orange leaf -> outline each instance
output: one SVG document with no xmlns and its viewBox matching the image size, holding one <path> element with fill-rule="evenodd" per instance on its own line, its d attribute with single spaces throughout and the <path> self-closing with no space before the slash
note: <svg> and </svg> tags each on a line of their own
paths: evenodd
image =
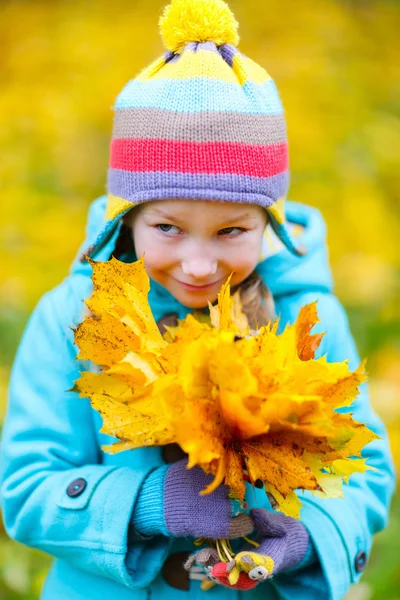
<svg viewBox="0 0 400 600">
<path fill-rule="evenodd" d="M 259 479 L 269 483 L 278 489 L 284 497 L 296 488 L 311 489 L 316 489 L 318 485 L 312 473 L 304 463 L 301 456 L 302 451 L 296 444 L 285 443 L 284 436 L 270 435 L 266 435 L 253 441 L 242 444 L 242 450 L 247 469 L 250 479 L 253 484 Z"/>
<path fill-rule="evenodd" d="M 230 447 L 227 451 L 226 471 L 225 482 L 235 493 L 240 500 L 243 501 L 245 493 L 245 485 L 243 479 L 243 467 L 241 455 Z"/>
<path fill-rule="evenodd" d="M 324 333 L 311 335 L 310 332 L 315 325 L 321 321 L 318 319 L 316 301 L 301 308 L 296 323 L 297 345 L 298 356 L 302 360 L 307 361 L 313 359 L 324 335 Z"/>
</svg>

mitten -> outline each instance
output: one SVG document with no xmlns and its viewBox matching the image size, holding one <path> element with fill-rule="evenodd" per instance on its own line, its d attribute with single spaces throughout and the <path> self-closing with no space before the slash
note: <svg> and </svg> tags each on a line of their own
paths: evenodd
<svg viewBox="0 0 400 600">
<path fill-rule="evenodd" d="M 199 467 L 187 468 L 187 458 L 173 464 L 160 467 L 151 473 L 144 482 L 132 515 L 132 523 L 135 530 L 140 534 L 147 536 L 157 535 L 161 534 L 170 537 L 202 537 L 214 539 L 223 538 L 234 538 L 249 534 L 255 528 L 252 519 L 249 515 L 240 513 L 238 509 L 238 502 L 229 498 L 229 487 L 225 485 L 220 486 L 210 494 L 200 495 L 201 491 L 212 481 L 213 477 L 204 473 Z"/>
<path fill-rule="evenodd" d="M 258 533 L 257 541 L 259 545 L 257 548 L 248 545 L 234 557 L 232 561 L 225 563 L 216 561 L 215 553 L 207 557 L 207 561 L 203 560 L 203 555 L 194 555 L 197 562 L 206 568 L 209 578 L 217 583 L 240 590 L 246 590 L 254 588 L 258 583 L 279 573 L 293 568 L 301 562 L 309 551 L 311 546 L 311 542 L 308 532 L 301 522 L 290 517 L 263 509 L 253 509 L 250 513 L 253 519 L 255 527 Z"/>
</svg>

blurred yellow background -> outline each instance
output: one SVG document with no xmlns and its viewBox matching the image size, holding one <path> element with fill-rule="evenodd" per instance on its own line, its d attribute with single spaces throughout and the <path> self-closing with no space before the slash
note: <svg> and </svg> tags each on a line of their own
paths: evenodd
<svg viewBox="0 0 400 600">
<path fill-rule="evenodd" d="M 400 231 L 400 3 L 381 0 L 301 0 L 232 0 L 230 4 L 240 25 L 241 50 L 266 68 L 276 81 L 286 111 L 290 147 L 292 182 L 289 198 L 320 207 L 328 223 L 330 253 L 338 296 L 346 306 L 361 355 L 368 357 L 373 405 L 388 425 L 396 462 L 400 467 L 400 253 L 399 249 Z M 88 203 L 104 192 L 112 121 L 111 106 L 123 85 L 164 50 L 156 25 L 164 3 L 160 0 L 115 0 L 3 1 L 0 25 L 0 153 L 1 220 L 0 234 L 0 423 L 6 409 L 6 388 L 12 361 L 25 321 L 41 294 L 58 283 L 65 276 L 82 238 Z M 362 585 L 350 591 L 349 598 L 399 600 L 400 500 L 394 502 L 390 529 L 378 536 Z M 0 598 L 30 600 L 38 598 L 48 563 L 47 557 L 9 541 L 0 529 Z"/>
</svg>

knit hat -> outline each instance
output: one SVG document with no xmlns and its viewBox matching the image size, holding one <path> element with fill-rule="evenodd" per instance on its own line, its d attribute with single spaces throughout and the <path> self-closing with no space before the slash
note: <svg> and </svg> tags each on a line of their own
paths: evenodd
<svg viewBox="0 0 400 600">
<path fill-rule="evenodd" d="M 288 187 L 288 156 L 286 126 L 282 105 L 274 82 L 265 70 L 238 50 L 238 24 L 224 0 L 171 0 L 160 20 L 160 30 L 167 52 L 125 85 L 116 100 L 108 185 L 107 223 L 96 242 L 96 246 L 107 239 L 123 215 L 138 204 L 153 200 L 180 198 L 257 204 L 267 210 L 273 230 L 288 249 L 296 254 L 304 254 L 304 249 L 296 243 L 290 232 L 285 218 L 284 203 Z"/>
</svg>

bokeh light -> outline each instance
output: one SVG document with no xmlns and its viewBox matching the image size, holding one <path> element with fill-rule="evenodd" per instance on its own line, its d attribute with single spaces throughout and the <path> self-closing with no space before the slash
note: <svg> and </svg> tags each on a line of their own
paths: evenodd
<svg viewBox="0 0 400 600">
<path fill-rule="evenodd" d="M 400 3 L 386 0 L 303 0 L 300 4 L 289 0 L 232 0 L 230 4 L 240 25 L 241 50 L 266 68 L 276 81 L 286 111 L 291 161 L 291 199 L 318 207 L 326 217 L 331 260 L 338 298 L 345 304 L 361 355 L 368 358 L 373 405 L 387 423 L 396 462 L 400 467 L 400 253 L 399 249 L 400 229 Z M 1 150 L 0 173 L 1 203 L 0 242 L 0 423 L 5 414 L 8 376 L 18 340 L 31 310 L 42 294 L 64 278 L 83 237 L 87 209 L 91 201 L 105 191 L 113 101 L 125 82 L 164 51 L 156 25 L 164 3 L 160 0 L 73 0 L 45 1 L 14 0 L 2 2 L 0 26 L 0 146 Z M 390 528 L 377 536 L 374 551 L 361 585 L 349 591 L 352 600 L 398 600 L 400 585 L 399 564 L 400 500 L 394 502 Z M 49 560 L 44 555 L 14 543 L 0 530 L 0 598 L 24 600 L 38 598 Z"/>
</svg>

